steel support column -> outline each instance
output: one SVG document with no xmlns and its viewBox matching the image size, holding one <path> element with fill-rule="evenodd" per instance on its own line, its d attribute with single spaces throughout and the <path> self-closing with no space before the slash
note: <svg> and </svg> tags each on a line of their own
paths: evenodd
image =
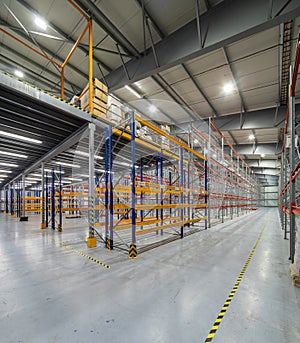
<svg viewBox="0 0 300 343">
<path fill-rule="evenodd" d="M 22 213 L 20 219 L 20 221 L 28 221 L 28 217 L 26 215 L 26 200 L 25 183 L 25 174 L 22 174 Z"/>
<path fill-rule="evenodd" d="M 110 248 L 109 236 L 108 235 L 109 215 L 109 196 L 108 191 L 109 185 L 108 187 L 109 181 L 109 132 L 108 128 L 105 128 L 104 144 L 105 150 L 105 240 L 106 248 Z"/>
<path fill-rule="evenodd" d="M 94 167 L 94 142 L 95 124 L 91 123 L 89 123 L 89 183 L 88 187 L 89 195 L 88 212 L 89 228 L 89 232 L 87 240 L 87 246 L 90 248 L 96 247 L 96 239 L 94 231 L 94 212 L 95 208 L 94 203 L 95 188 Z"/>
<path fill-rule="evenodd" d="M 57 228 L 58 232 L 62 232 L 62 173 L 61 164 L 59 167 L 59 194 L 58 205 L 59 221 L 58 226 Z"/>
<path fill-rule="evenodd" d="M 290 167 L 290 172 L 294 171 L 295 167 L 295 98 L 292 94 L 292 87 L 291 87 L 293 71 L 291 67 L 290 72 L 291 76 L 289 90 L 289 132 L 291 139 L 291 145 L 289 153 Z M 292 210 L 293 207 L 296 206 L 296 197 L 295 184 L 295 180 L 293 180 L 290 185 L 290 209 L 289 207 L 290 213 L 290 257 L 291 263 L 294 263 L 295 245 L 295 236 L 296 232 L 295 223 L 295 215 Z"/>
<path fill-rule="evenodd" d="M 52 230 L 55 230 L 55 215 L 56 211 L 55 206 L 55 175 L 53 167 L 52 170 L 52 174 L 51 183 L 52 181 L 51 188 L 51 224 Z"/>
<path fill-rule="evenodd" d="M 41 175 L 42 179 L 41 186 L 41 195 L 42 199 L 41 208 L 41 222 L 40 227 L 41 229 L 45 229 L 46 228 L 45 215 L 45 179 L 44 172 L 45 174 L 44 168 L 45 164 L 46 163 L 42 162 L 41 167 Z"/>
<path fill-rule="evenodd" d="M 112 127 L 113 126 L 109 125 L 109 175 L 109 217 L 110 229 L 109 234 L 108 247 L 107 245 L 108 250 L 112 250 L 113 248 L 113 239 L 114 219 L 114 203 L 113 182 L 113 142 L 112 131 Z"/>
<path fill-rule="evenodd" d="M 129 252 L 128 257 L 131 258 L 136 258 L 138 257 L 136 244 L 136 212 L 135 208 L 136 202 L 136 189 L 135 184 L 136 180 L 135 161 L 135 136 L 136 132 L 135 123 L 135 116 L 133 110 L 131 113 L 131 120 L 130 124 L 131 132 L 131 156 L 132 160 L 131 169 L 131 190 L 132 194 L 131 201 L 131 214 L 132 226 L 131 243 Z"/>
</svg>

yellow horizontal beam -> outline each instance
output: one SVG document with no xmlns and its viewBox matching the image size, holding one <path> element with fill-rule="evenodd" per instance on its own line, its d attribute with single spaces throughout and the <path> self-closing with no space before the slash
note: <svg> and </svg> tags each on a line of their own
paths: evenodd
<svg viewBox="0 0 300 343">
<path fill-rule="evenodd" d="M 139 116 L 136 113 L 135 115 L 135 119 L 141 123 L 142 125 L 146 126 L 152 130 L 167 138 L 169 140 L 173 142 L 179 146 L 203 160 L 206 161 L 207 159 L 206 157 L 188 146 L 188 145 L 174 137 L 165 132 L 153 124 L 143 119 Z"/>
<path fill-rule="evenodd" d="M 180 158 L 179 156 L 175 154 L 162 149 L 159 147 L 149 143 L 139 138 L 135 138 L 135 142 L 140 145 L 146 147 L 151 150 L 156 151 L 163 154 L 165 156 L 166 156 L 177 159 L 179 162 Z M 122 136 L 126 138 L 130 141 L 131 139 L 131 134 L 127 133 L 113 127 L 112 132 L 120 136 Z M 186 163 L 188 163 L 187 159 L 183 161 Z"/>
<path fill-rule="evenodd" d="M 192 223 L 200 221 L 206 219 L 206 217 L 201 217 L 203 218 L 198 218 L 187 220 L 180 221 L 162 225 L 145 229 L 136 231 L 136 235 L 140 235 L 152 232 L 154 231 L 166 229 L 172 227 L 180 226 L 180 227 L 190 223 Z"/>
</svg>

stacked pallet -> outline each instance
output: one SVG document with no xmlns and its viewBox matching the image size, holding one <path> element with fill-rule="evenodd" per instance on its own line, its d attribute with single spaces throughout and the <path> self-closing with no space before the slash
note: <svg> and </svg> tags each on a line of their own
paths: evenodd
<svg viewBox="0 0 300 343">
<path fill-rule="evenodd" d="M 108 90 L 107 86 L 106 86 L 96 78 L 93 79 L 92 98 L 92 113 L 96 116 L 103 118 L 106 118 L 107 105 L 108 99 Z M 81 107 L 89 111 L 91 110 L 89 106 L 89 85 L 87 85 L 81 94 L 80 99 L 81 103 Z"/>
</svg>

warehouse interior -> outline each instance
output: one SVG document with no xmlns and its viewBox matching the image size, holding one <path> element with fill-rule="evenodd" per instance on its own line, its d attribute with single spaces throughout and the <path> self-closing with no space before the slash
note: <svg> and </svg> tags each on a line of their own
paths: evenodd
<svg viewBox="0 0 300 343">
<path fill-rule="evenodd" d="M 2 0 L 0 4 L 0 228 L 1 275 L 0 329 L 3 342 L 198 342 L 233 342 L 242 341 L 299 342 L 300 288 L 300 212 L 298 175 L 300 171 L 299 132 L 300 124 L 300 5 L 298 0 L 164 0 L 50 0 Z"/>
</svg>

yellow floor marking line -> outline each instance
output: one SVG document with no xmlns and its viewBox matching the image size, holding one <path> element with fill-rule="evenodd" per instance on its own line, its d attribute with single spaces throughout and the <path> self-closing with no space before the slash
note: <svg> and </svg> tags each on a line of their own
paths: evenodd
<svg viewBox="0 0 300 343">
<path fill-rule="evenodd" d="M 64 242 L 60 242 L 56 240 L 52 239 L 55 243 L 63 247 L 80 255 L 89 259 L 89 260 L 98 264 L 105 268 L 110 269 L 110 266 L 82 252 L 78 250 L 77 250 L 70 246 L 65 244 Z"/>
<path fill-rule="evenodd" d="M 266 221 L 248 257 L 236 281 L 234 286 L 228 296 L 222 308 L 211 329 L 204 342 L 207 343 L 212 341 L 220 325 L 229 306 L 237 290 L 251 260 L 260 240 L 265 229 L 270 219 L 270 215 L 269 217 Z"/>
</svg>

